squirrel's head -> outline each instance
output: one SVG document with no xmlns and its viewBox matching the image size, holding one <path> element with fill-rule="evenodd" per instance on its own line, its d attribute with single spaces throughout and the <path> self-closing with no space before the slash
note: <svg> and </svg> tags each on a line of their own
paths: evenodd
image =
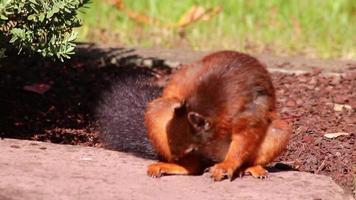
<svg viewBox="0 0 356 200">
<path fill-rule="evenodd" d="M 193 153 L 199 150 L 199 146 L 204 145 L 212 137 L 213 133 L 212 129 L 213 125 L 209 118 L 197 112 L 193 111 L 189 111 L 185 103 L 183 103 L 175 108 L 173 117 L 170 121 L 167 128 L 168 140 L 172 155 L 174 156 L 174 159 L 178 159 L 188 154 Z"/>
<path fill-rule="evenodd" d="M 194 130 L 193 132 L 197 135 L 202 136 L 211 129 L 212 125 L 212 124 L 208 118 L 196 112 L 190 111 L 192 112 L 187 113 L 187 118 L 190 124 Z"/>
</svg>

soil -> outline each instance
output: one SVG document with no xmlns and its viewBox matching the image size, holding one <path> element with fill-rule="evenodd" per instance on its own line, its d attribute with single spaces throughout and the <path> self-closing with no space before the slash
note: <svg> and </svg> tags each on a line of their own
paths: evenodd
<svg viewBox="0 0 356 200">
<path fill-rule="evenodd" d="M 129 75 L 146 77 L 143 80 L 162 86 L 172 70 L 165 61 L 157 58 L 146 59 L 130 50 L 114 48 L 105 50 L 88 48 L 80 50 L 72 60 L 62 63 L 47 61 L 37 58 L 18 58 L 8 57 L 0 65 L 0 136 L 4 138 L 12 138 L 27 139 L 57 143 L 89 146 L 108 147 L 105 143 L 105 131 L 111 131 L 102 126 L 107 126 L 104 109 L 111 105 L 111 101 L 115 96 L 115 84 L 120 78 Z M 277 94 L 279 111 L 282 115 L 293 127 L 294 132 L 290 143 L 284 154 L 279 157 L 277 167 L 290 167 L 297 170 L 330 176 L 347 191 L 355 190 L 356 154 L 355 138 L 356 134 L 356 70 L 353 66 L 337 71 L 341 72 L 327 77 L 319 67 L 305 73 L 287 73 L 275 72 L 271 73 Z M 136 150 L 141 146 L 127 142 L 125 147 L 112 148 L 119 150 L 133 152 L 144 157 L 155 158 L 153 151 L 145 154 L 145 149 Z M 344 133 L 340 136 L 331 138 L 325 137 L 326 133 Z M 144 128 L 140 123 L 138 128 L 144 133 Z M 145 140 L 142 136 L 132 139 Z M 142 122 L 142 113 L 137 115 Z M 158 95 L 159 89 L 157 89 L 154 95 Z M 142 100 L 147 101 L 149 97 Z M 289 69 L 284 65 L 284 69 Z"/>
</svg>

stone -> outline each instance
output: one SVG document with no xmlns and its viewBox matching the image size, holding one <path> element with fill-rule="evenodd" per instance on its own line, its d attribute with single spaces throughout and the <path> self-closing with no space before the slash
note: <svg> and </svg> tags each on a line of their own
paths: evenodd
<svg viewBox="0 0 356 200">
<path fill-rule="evenodd" d="M 0 143 L 0 199 L 25 199 L 29 200 L 42 199 L 136 199 L 144 200 L 158 199 L 202 199 L 206 200 L 225 199 L 247 199 L 251 200 L 272 199 L 293 199 L 297 200 L 312 199 L 335 200 L 352 199 L 351 195 L 347 196 L 341 188 L 328 177 L 320 175 L 294 171 L 287 171 L 271 172 L 268 180 L 262 180 L 247 176 L 230 181 L 213 182 L 207 174 L 200 176 L 168 176 L 157 179 L 151 178 L 146 175 L 146 166 L 154 161 L 141 158 L 125 153 L 97 148 L 55 144 L 22 140 L 8 139 L 2 139 Z M 19 148 L 12 148 L 15 144 Z"/>
</svg>

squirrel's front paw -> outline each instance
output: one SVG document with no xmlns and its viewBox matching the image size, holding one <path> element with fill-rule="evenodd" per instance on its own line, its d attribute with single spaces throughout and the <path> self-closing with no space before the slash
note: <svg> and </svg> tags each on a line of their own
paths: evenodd
<svg viewBox="0 0 356 200">
<path fill-rule="evenodd" d="M 160 163 L 157 163 L 149 165 L 147 171 L 147 175 L 154 178 L 158 178 L 162 176 L 165 172 L 164 172 L 163 168 L 162 168 Z"/>
<path fill-rule="evenodd" d="M 235 169 L 228 163 L 223 163 L 225 162 L 216 164 L 212 167 L 211 167 L 209 171 L 211 175 L 211 179 L 212 177 L 214 181 L 220 181 L 226 178 L 228 178 L 231 180 L 232 180 Z"/>
<path fill-rule="evenodd" d="M 147 173 L 150 177 L 158 178 L 164 175 L 181 175 L 194 174 L 195 171 L 187 169 L 187 168 L 180 165 L 179 164 L 171 163 L 157 162 L 159 163 L 152 164 L 148 166 Z"/>
<path fill-rule="evenodd" d="M 268 171 L 265 169 L 260 165 L 255 165 L 257 166 L 252 166 L 247 168 L 245 171 L 245 173 L 248 173 L 252 175 L 253 177 L 261 179 L 267 179 L 268 177 Z"/>
</svg>

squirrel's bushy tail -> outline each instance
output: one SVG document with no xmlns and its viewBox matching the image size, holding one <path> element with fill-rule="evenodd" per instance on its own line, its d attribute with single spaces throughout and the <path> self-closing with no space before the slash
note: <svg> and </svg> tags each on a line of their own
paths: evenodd
<svg viewBox="0 0 356 200">
<path fill-rule="evenodd" d="M 161 89 L 157 86 L 153 85 L 149 75 L 144 73 L 124 73 L 114 81 L 110 89 L 103 94 L 96 111 L 96 116 L 99 122 L 100 128 L 99 138 L 106 148 L 126 152 L 132 153 L 139 156 L 147 158 L 154 158 L 155 154 L 153 149 L 147 138 L 144 122 L 144 112 L 148 102 L 159 96 Z"/>
</svg>

